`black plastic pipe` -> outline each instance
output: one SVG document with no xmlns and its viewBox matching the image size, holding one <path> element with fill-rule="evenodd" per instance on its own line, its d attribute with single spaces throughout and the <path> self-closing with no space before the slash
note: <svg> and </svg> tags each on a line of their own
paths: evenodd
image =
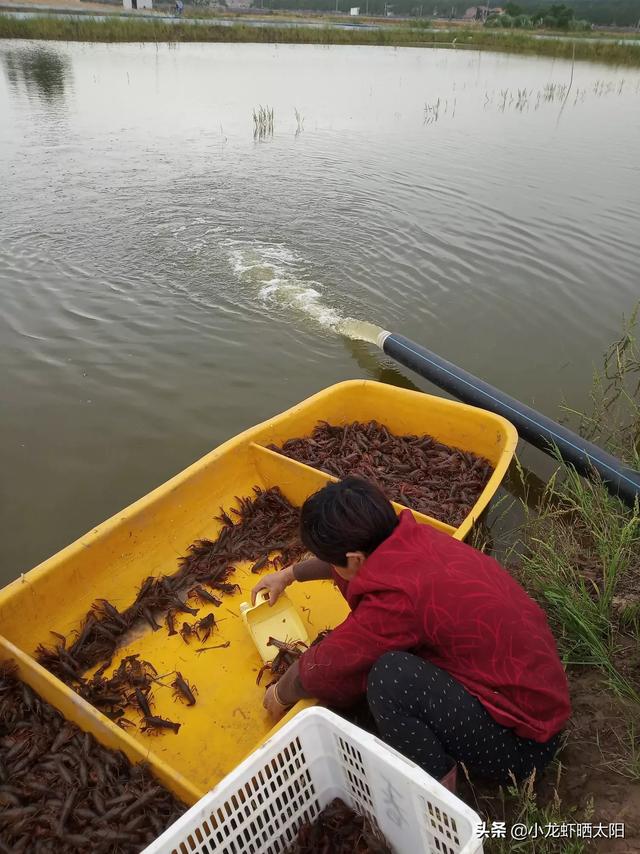
<svg viewBox="0 0 640 854">
<path fill-rule="evenodd" d="M 404 336 L 388 332 L 380 332 L 376 344 L 390 357 L 451 394 L 463 402 L 489 410 L 504 417 L 513 423 L 521 437 L 544 452 L 554 455 L 557 451 L 565 462 L 571 465 L 583 476 L 601 479 L 608 490 L 630 506 L 640 499 L 640 473 L 568 429 Z"/>
</svg>

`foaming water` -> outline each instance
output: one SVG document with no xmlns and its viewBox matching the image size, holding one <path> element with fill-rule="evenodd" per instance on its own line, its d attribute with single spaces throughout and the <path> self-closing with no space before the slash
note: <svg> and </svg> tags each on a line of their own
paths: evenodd
<svg viewBox="0 0 640 854">
<path fill-rule="evenodd" d="M 266 307 L 272 307 L 299 315 L 304 320 L 309 320 L 324 328 L 355 341 L 363 341 L 375 345 L 382 328 L 370 322 L 343 316 L 338 309 L 329 305 L 321 283 L 306 278 L 309 266 L 302 257 L 283 244 L 243 243 L 230 239 L 224 244 L 229 248 L 230 264 L 243 285 L 252 288 Z"/>
<path fill-rule="evenodd" d="M 284 312 L 291 312 L 314 322 L 325 329 L 336 331 L 344 319 L 338 310 L 328 304 L 322 293 L 322 284 L 308 277 L 307 265 L 302 257 L 283 244 L 246 243 L 230 240 L 225 243 L 229 249 L 230 264 L 234 272 L 245 287 L 251 288 L 266 307 L 274 307 Z"/>
</svg>

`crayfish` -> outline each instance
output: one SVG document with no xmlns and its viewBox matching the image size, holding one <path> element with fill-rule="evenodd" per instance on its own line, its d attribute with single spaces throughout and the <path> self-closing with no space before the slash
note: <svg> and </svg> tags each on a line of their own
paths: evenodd
<svg viewBox="0 0 640 854">
<path fill-rule="evenodd" d="M 192 624 L 193 631 L 199 639 L 201 643 L 206 643 L 215 627 L 216 623 L 214 615 L 211 613 Z"/>
<path fill-rule="evenodd" d="M 216 597 L 208 591 L 201 585 L 195 585 L 192 589 L 188 591 L 188 596 L 191 598 L 195 598 L 203 604 L 210 603 L 216 606 L 220 606 L 222 603 L 220 599 Z"/>
<path fill-rule="evenodd" d="M 259 685 L 263 674 L 268 669 L 275 678 L 269 683 L 270 685 L 279 680 L 294 662 L 298 660 L 307 648 L 307 645 L 303 641 L 286 642 L 270 637 L 267 642 L 267 646 L 274 646 L 278 651 L 276 655 L 272 661 L 265 663 L 259 672 L 255 683 Z"/>
<path fill-rule="evenodd" d="M 195 686 L 190 686 L 188 682 L 184 679 L 179 671 L 176 671 L 176 679 L 170 684 L 174 689 L 174 697 L 178 697 L 186 700 L 186 705 L 193 706 L 196 702 L 194 692 L 197 693 Z"/>
<path fill-rule="evenodd" d="M 153 715 L 143 717 L 144 725 L 141 729 L 142 732 L 151 732 L 158 734 L 163 731 L 169 729 L 177 734 L 180 728 L 181 724 Z"/>
<path fill-rule="evenodd" d="M 192 625 L 186 622 L 183 622 L 181 629 L 180 628 L 179 633 L 185 643 L 189 644 L 190 638 L 194 635 L 198 636 L 194 631 Z"/>
</svg>

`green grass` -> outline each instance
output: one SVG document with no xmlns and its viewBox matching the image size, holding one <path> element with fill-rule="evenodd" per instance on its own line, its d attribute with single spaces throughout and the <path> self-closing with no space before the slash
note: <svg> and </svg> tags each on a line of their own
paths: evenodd
<svg viewBox="0 0 640 854">
<path fill-rule="evenodd" d="M 621 337 L 612 344 L 605 355 L 602 369 L 594 374 L 591 392 L 591 413 L 578 413 L 565 404 L 564 411 L 576 423 L 581 435 L 598 444 L 604 445 L 614 454 L 636 469 L 640 469 L 640 350 L 635 333 L 638 326 L 640 307 L 639 303 L 624 326 Z"/>
<path fill-rule="evenodd" d="M 634 628 L 621 622 L 614 606 L 617 591 L 629 572 L 639 573 L 640 535 L 640 511 L 625 508 L 600 485 L 586 482 L 571 469 L 565 469 L 563 479 L 552 479 L 536 511 L 527 511 L 518 572 L 525 587 L 540 599 L 554 627 L 562 655 L 567 664 L 595 665 L 605 673 L 612 689 L 619 695 L 640 703 L 640 686 L 631 682 L 616 663 L 623 635 L 634 634 Z"/>
<path fill-rule="evenodd" d="M 376 30 L 342 30 L 330 27 L 317 28 L 272 26 L 259 28 L 238 24 L 223 26 L 214 22 L 198 25 L 119 17 L 108 17 L 102 20 L 72 20 L 55 16 L 39 16 L 27 19 L 18 19 L 0 15 L 0 38 L 12 38 L 96 42 L 218 42 L 409 46 L 426 47 L 434 45 L 459 49 L 475 49 L 537 55 L 571 59 L 575 50 L 576 60 L 591 60 L 620 65 L 640 66 L 640 50 L 635 46 L 592 42 L 587 39 L 574 43 L 555 40 L 540 40 L 523 33 L 476 30 L 472 31 L 456 31 L 454 44 L 452 34 L 439 32 L 435 29 L 410 29 L 392 25 Z"/>
<path fill-rule="evenodd" d="M 627 808 L 629 787 L 640 785 L 640 576 L 640 506 L 626 507 L 599 483 L 586 481 L 559 460 L 556 475 L 535 496 L 528 488 L 528 475 L 516 463 L 509 475 L 518 485 L 518 498 L 497 511 L 514 523 L 503 530 L 498 550 L 523 586 L 545 609 L 569 675 L 575 712 L 566 730 L 568 748 L 560 754 L 555 782 L 550 768 L 539 782 L 532 780 L 503 789 L 479 791 L 471 785 L 477 810 L 488 822 L 505 821 L 508 828 L 518 821 L 528 826 L 601 820 L 600 810 L 608 810 L 608 821 L 615 821 L 615 801 L 608 802 L 604 794 L 610 785 Z M 640 461 L 640 352 L 636 338 L 640 325 L 637 308 L 621 335 L 605 355 L 602 368 L 593 377 L 590 412 L 584 414 L 567 408 L 573 427 L 636 469 Z M 579 839 L 531 838 L 517 842 L 508 837 L 485 839 L 486 854 L 579 854 L 592 848 Z M 473 542 L 476 547 L 496 549 L 489 530 L 478 527 Z M 591 796 L 595 790 L 595 814 Z"/>
<path fill-rule="evenodd" d="M 614 772 L 629 780 L 634 784 L 640 784 L 640 739 L 635 721 L 628 721 L 622 735 L 616 734 L 621 749 L 615 752 L 607 751 L 603 757 L 605 766 Z"/>
<path fill-rule="evenodd" d="M 524 586 L 541 601 L 555 629 L 562 655 L 568 664 L 594 665 L 604 672 L 615 694 L 640 704 L 640 679 L 631 677 L 632 667 L 625 666 L 623 650 L 638 648 L 640 641 L 640 505 L 629 508 L 610 495 L 600 483 L 584 480 L 570 467 L 561 465 L 533 508 L 523 501 L 524 520 L 511 551 L 511 560 Z M 580 433 L 610 451 L 634 469 L 640 468 L 640 354 L 635 336 L 639 323 L 637 307 L 624 329 L 622 337 L 611 346 L 605 355 L 602 369 L 593 376 L 590 413 L 586 414 L 564 407 Z"/>
</svg>

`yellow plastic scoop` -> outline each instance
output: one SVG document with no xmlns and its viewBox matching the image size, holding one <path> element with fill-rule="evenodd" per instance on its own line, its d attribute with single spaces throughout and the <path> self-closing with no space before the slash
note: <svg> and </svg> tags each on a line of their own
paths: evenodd
<svg viewBox="0 0 640 854">
<path fill-rule="evenodd" d="M 310 640 L 303 622 L 295 607 L 283 592 L 273 606 L 269 606 L 268 595 L 265 591 L 260 591 L 257 596 L 255 606 L 245 602 L 240 605 L 240 611 L 244 622 L 262 658 L 265 663 L 272 661 L 275 657 L 278 651 L 275 647 L 267 645 L 269 638 L 290 642 L 301 641 L 308 645 Z"/>
</svg>

